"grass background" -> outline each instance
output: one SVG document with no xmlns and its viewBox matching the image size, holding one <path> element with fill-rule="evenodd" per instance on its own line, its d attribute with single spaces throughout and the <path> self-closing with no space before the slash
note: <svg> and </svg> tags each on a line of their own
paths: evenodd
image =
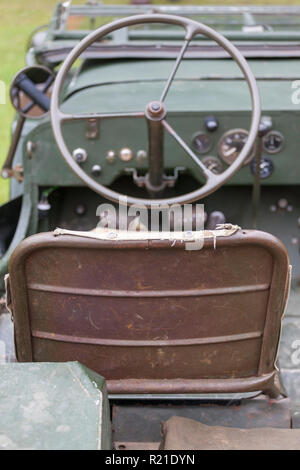
<svg viewBox="0 0 300 470">
<path fill-rule="evenodd" d="M 14 112 L 10 103 L 8 95 L 10 82 L 15 73 L 25 65 L 25 50 L 28 38 L 33 29 L 40 25 L 49 23 L 52 12 L 58 0 L 0 0 L 0 79 L 6 84 L 6 104 L 0 104 L 0 167 L 5 159 L 10 140 L 10 132 L 11 124 Z M 300 0 L 267 0 L 263 1 L 239 0 L 218 1 L 202 0 L 177 0 L 175 4 L 233 4 L 300 4 Z M 4 180 L 0 178 L 0 205 L 8 199 L 8 181 Z M 107 1 L 103 3 L 125 4 L 130 2 L 126 0 Z M 73 4 L 85 3 L 85 0 L 73 0 Z M 151 3 L 161 3 L 165 4 L 171 2 L 155 0 Z"/>
</svg>

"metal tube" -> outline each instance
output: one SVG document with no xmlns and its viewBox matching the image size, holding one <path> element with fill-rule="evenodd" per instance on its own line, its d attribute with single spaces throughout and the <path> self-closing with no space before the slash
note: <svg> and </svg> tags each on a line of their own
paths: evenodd
<svg viewBox="0 0 300 470">
<path fill-rule="evenodd" d="M 252 228 L 257 230 L 258 222 L 258 216 L 260 197 L 261 192 L 260 177 L 260 168 L 262 156 L 263 140 L 263 136 L 259 136 L 258 139 L 257 152 L 256 163 L 256 167 L 253 186 L 252 195 Z"/>
<path fill-rule="evenodd" d="M 185 52 L 189 44 L 190 40 L 191 39 L 186 39 L 188 40 L 185 40 L 183 45 L 174 65 L 161 96 L 160 101 L 163 102 L 168 92 L 170 86 L 174 78 L 180 64 L 183 58 Z"/>
<path fill-rule="evenodd" d="M 21 135 L 25 120 L 25 116 L 19 115 L 15 131 L 14 131 L 11 144 L 5 161 L 2 168 L 1 172 L 1 176 L 4 178 L 9 178 L 11 174 L 13 160 L 19 140 Z"/>
<path fill-rule="evenodd" d="M 163 172 L 164 168 L 163 161 L 163 140 L 164 134 L 163 127 L 160 121 L 148 120 L 149 150 L 149 180 L 151 189 L 156 190 L 161 190 L 163 183 Z"/>
</svg>

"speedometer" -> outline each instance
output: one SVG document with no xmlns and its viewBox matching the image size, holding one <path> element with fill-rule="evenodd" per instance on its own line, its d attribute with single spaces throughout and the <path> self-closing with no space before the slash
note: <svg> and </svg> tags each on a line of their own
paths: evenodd
<svg viewBox="0 0 300 470">
<path fill-rule="evenodd" d="M 247 130 L 241 129 L 234 129 L 225 133 L 221 138 L 218 145 L 218 152 L 220 157 L 227 165 L 231 165 L 238 157 L 248 138 L 249 134 Z M 251 151 L 249 155 L 244 164 L 248 163 L 254 158 L 256 151 L 256 146 Z"/>
</svg>

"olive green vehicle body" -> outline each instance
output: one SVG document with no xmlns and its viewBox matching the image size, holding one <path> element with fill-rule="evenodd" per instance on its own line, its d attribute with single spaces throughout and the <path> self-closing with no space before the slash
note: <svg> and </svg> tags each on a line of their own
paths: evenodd
<svg viewBox="0 0 300 470">
<path fill-rule="evenodd" d="M 274 162 L 274 170 L 270 177 L 261 181 L 261 186 L 284 187 L 278 196 L 285 197 L 285 192 L 298 185 L 300 169 L 298 124 L 300 105 L 293 102 L 292 97 L 297 90 L 291 88 L 299 75 L 299 61 L 297 49 L 300 39 L 297 27 L 297 8 L 279 10 L 280 17 L 272 7 L 244 8 L 229 8 L 162 6 L 154 11 L 189 16 L 214 26 L 242 49 L 257 80 L 262 102 L 262 115 L 272 117 L 272 130 L 279 131 L 284 137 L 284 145 L 279 153 L 267 156 Z M 64 91 L 62 110 L 70 112 L 109 112 L 144 111 L 147 102 L 158 98 L 169 74 L 182 37 L 181 31 L 173 28 L 137 30 L 109 39 L 107 47 L 92 54 L 93 60 L 88 60 L 71 75 Z M 189 146 L 197 133 L 207 133 L 204 123 L 206 116 L 214 115 L 219 123 L 218 129 L 210 135 L 210 147 L 204 154 L 199 154 L 200 159 L 210 156 L 220 157 L 218 145 L 222 135 L 231 129 L 249 129 L 251 104 L 248 89 L 237 65 L 201 36 L 190 58 L 188 51 L 177 73 L 167 98 L 168 119 Z M 42 188 L 77 188 L 84 191 L 85 206 L 92 208 L 86 228 L 95 226 L 95 204 L 102 202 L 72 173 L 61 156 L 53 137 L 49 115 L 39 120 L 27 119 L 14 157 L 13 168 L 20 163 L 24 169 L 24 183 L 11 181 L 11 199 L 22 196 L 22 207 L 16 231 L 0 263 L 1 279 L 7 270 L 7 261 L 14 247 L 27 235 L 54 228 L 60 221 L 39 224 L 37 207 Z M 71 151 L 81 146 L 87 150 L 88 158 L 81 166 L 89 175 L 94 164 L 102 166 L 97 181 L 106 186 L 118 185 L 118 178 L 124 174 L 127 168 L 135 168 L 139 174 L 146 174 L 148 163 L 147 158 L 141 161 L 135 158 L 139 150 L 147 151 L 147 125 L 144 119 L 116 119 L 99 120 L 96 138 L 87 138 L 87 122 L 81 121 L 65 124 L 63 129 L 66 141 Z M 151 6 L 73 6 L 69 12 L 59 4 L 43 38 L 35 45 L 33 40 L 27 54 L 27 65 L 42 64 L 55 70 L 68 53 L 89 31 L 68 29 L 68 17 L 82 19 L 86 14 L 85 25 L 89 21 L 95 26 L 106 23 L 113 18 L 151 12 Z M 209 205 L 220 194 L 221 206 L 215 207 L 224 212 L 227 220 L 250 226 L 251 222 L 245 216 L 246 210 L 238 214 L 230 201 L 244 187 L 251 187 L 254 178 L 248 163 L 218 192 L 202 202 Z M 164 162 L 167 173 L 173 174 L 176 167 L 183 167 L 193 180 L 190 184 L 194 187 L 201 184 L 201 176 L 196 165 L 169 135 L 165 135 Z M 282 25 L 263 32 L 251 31 L 256 19 L 275 23 L 282 17 Z M 121 161 L 118 156 L 120 149 L 130 147 L 135 157 L 130 162 Z M 290 225 L 289 240 L 297 236 L 297 215 L 292 218 Z M 268 229 L 264 222 L 269 216 L 269 208 L 261 208 L 260 215 L 263 229 Z M 74 205 L 65 208 L 63 219 L 69 220 Z M 105 157 L 112 149 L 118 157 L 111 163 Z M 232 195 L 225 202 L 222 192 Z M 297 251 L 293 245 L 288 247 L 292 254 Z M 220 163 L 224 170 L 227 166 L 220 158 Z M 82 219 L 78 218 L 78 229 L 82 226 Z M 73 216 L 72 228 L 76 228 L 76 221 Z M 33 143 L 33 150 L 28 151 L 29 144 Z M 280 236 L 279 230 L 270 230 Z"/>
</svg>

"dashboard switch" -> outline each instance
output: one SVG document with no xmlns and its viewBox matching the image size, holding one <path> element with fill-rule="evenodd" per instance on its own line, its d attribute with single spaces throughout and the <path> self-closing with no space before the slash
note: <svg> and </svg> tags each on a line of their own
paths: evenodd
<svg viewBox="0 0 300 470">
<path fill-rule="evenodd" d="M 96 164 L 94 166 L 93 164 L 92 171 L 92 175 L 98 177 L 96 176 L 100 176 L 102 170 L 100 165 Z"/>
<path fill-rule="evenodd" d="M 261 137 L 265 136 L 271 129 L 272 127 L 272 121 L 271 117 L 267 116 L 262 116 L 261 119 L 260 126 L 259 124 L 258 136 Z"/>
<path fill-rule="evenodd" d="M 147 152 L 144 150 L 140 150 L 137 152 L 136 159 L 139 164 L 144 164 L 147 159 Z"/>
<path fill-rule="evenodd" d="M 87 158 L 87 152 L 82 148 L 78 148 L 74 150 L 72 155 L 74 159 L 77 163 L 83 163 Z"/>
<path fill-rule="evenodd" d="M 123 162 L 127 162 L 133 159 L 133 153 L 131 149 L 129 148 L 122 148 L 119 153 L 120 160 L 125 161 Z"/>
<path fill-rule="evenodd" d="M 111 164 L 115 162 L 116 158 L 116 154 L 113 150 L 109 150 L 106 155 L 106 158 L 107 162 Z"/>
<path fill-rule="evenodd" d="M 217 118 L 214 116 L 209 116 L 207 117 L 206 117 L 204 122 L 206 127 L 207 131 L 212 132 L 216 131 L 218 129 L 219 125 Z"/>
</svg>

